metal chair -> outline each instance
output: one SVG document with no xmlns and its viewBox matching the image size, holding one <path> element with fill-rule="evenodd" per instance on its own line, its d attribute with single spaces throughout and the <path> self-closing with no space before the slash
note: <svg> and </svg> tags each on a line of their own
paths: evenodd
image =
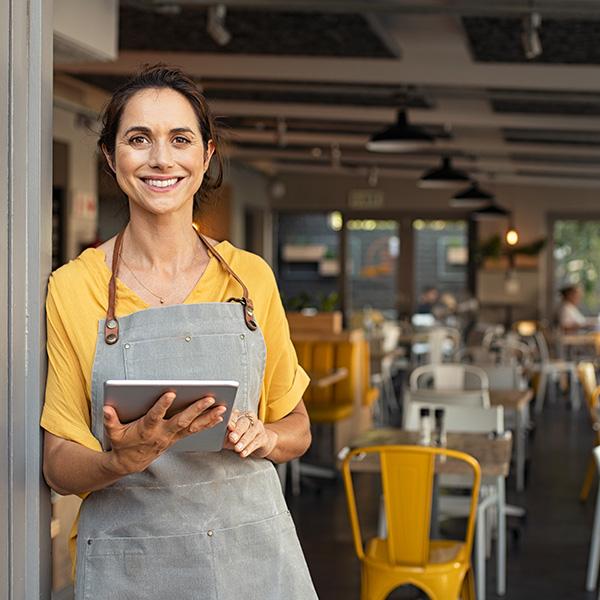
<svg viewBox="0 0 600 600">
<path fill-rule="evenodd" d="M 473 457 L 463 453 L 441 448 L 390 445 L 358 448 L 351 451 L 344 460 L 342 466 L 350 519 L 356 552 L 361 564 L 361 600 L 384 600 L 394 588 L 407 584 L 415 585 L 425 592 L 431 600 L 456 600 L 459 596 L 464 600 L 476 600 L 470 556 L 472 547 L 481 475 L 479 464 Z M 465 463 L 473 474 L 467 530 L 464 540 L 430 540 L 431 505 L 436 459 L 439 455 Z M 387 527 L 386 538 L 376 537 L 363 544 L 351 471 L 351 460 L 372 454 L 379 455 Z"/>
</svg>

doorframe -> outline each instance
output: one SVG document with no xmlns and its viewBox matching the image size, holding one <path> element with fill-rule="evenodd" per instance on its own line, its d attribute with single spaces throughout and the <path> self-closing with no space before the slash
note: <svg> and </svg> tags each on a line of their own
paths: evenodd
<svg viewBox="0 0 600 600">
<path fill-rule="evenodd" d="M 52 0 L 6 0 L 0 3 L 0 138 L 0 307 L 0 379 L 3 388 L 0 394 L 0 581 L 0 597 L 9 600 L 48 599 L 51 590 L 50 493 L 42 478 L 42 435 L 39 425 L 45 380 L 45 325 L 44 308 L 46 284 L 51 264 L 53 11 Z"/>
</svg>

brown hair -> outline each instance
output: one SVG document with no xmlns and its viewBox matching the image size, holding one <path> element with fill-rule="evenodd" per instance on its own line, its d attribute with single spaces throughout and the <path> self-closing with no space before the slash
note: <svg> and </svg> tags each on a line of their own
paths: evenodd
<svg viewBox="0 0 600 600">
<path fill-rule="evenodd" d="M 195 196 L 196 207 L 213 192 L 221 186 L 223 179 L 223 160 L 220 147 L 220 136 L 216 122 L 200 89 L 193 79 L 178 68 L 159 63 L 154 65 L 146 65 L 134 76 L 115 91 L 104 109 L 102 116 L 102 127 L 98 142 L 98 146 L 101 151 L 105 150 L 114 162 L 114 157 L 117 133 L 123 112 L 128 102 L 136 93 L 146 89 L 162 89 L 169 88 L 182 94 L 190 103 L 196 115 L 205 151 L 207 141 L 212 139 L 215 148 L 211 164 L 217 162 L 215 166 L 207 170 L 200 188 Z M 114 173 L 111 167 L 109 171 L 114 178 Z"/>
</svg>

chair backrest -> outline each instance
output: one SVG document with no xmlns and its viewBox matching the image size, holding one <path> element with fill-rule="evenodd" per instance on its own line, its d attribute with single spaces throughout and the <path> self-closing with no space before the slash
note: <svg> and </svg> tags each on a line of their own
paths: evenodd
<svg viewBox="0 0 600 600">
<path fill-rule="evenodd" d="M 516 364 L 493 364 L 480 363 L 476 365 L 487 373 L 490 389 L 502 390 L 511 389 L 521 389 L 525 386 L 525 381 L 523 377 L 523 370 L 521 366 Z"/>
<path fill-rule="evenodd" d="M 398 446 L 390 445 L 358 448 L 350 452 L 343 462 L 342 468 L 355 547 L 359 559 L 364 560 L 364 550 L 351 472 L 351 460 L 359 455 L 378 454 L 380 465 L 385 513 L 387 525 L 387 546 L 390 565 L 404 565 L 424 568 L 429 559 L 431 506 L 436 455 L 441 455 L 464 462 L 469 467 L 473 474 L 470 509 L 465 540 L 467 557 L 471 554 L 475 519 L 481 476 L 480 467 L 476 460 L 467 454 L 446 449 L 415 446 Z"/>
<path fill-rule="evenodd" d="M 451 391 L 427 389 L 420 389 L 415 391 L 406 390 L 404 393 L 404 404 L 411 401 L 418 401 L 436 403 L 443 405 L 449 405 L 485 408 L 490 406 L 489 390 L 465 390 Z"/>
<path fill-rule="evenodd" d="M 594 363 L 587 361 L 583 361 L 577 364 L 577 371 L 588 407 L 592 408 L 592 396 L 597 386 L 597 381 Z"/>
<path fill-rule="evenodd" d="M 476 366 L 456 363 L 448 364 L 423 365 L 414 369 L 410 376 L 409 386 L 412 391 L 420 389 L 431 389 L 449 391 L 484 389 L 489 389 L 489 382 L 486 372 Z"/>
<path fill-rule="evenodd" d="M 435 409 L 444 408 L 444 419 L 446 430 L 453 432 L 466 432 L 485 433 L 494 432 L 499 434 L 504 432 L 504 415 L 502 406 L 497 406 L 485 408 L 468 406 L 450 405 L 433 401 L 411 401 L 406 403 L 403 415 L 403 428 L 408 430 L 415 431 L 419 430 L 420 424 L 420 408 L 429 408 L 432 415 Z"/>
<path fill-rule="evenodd" d="M 348 376 L 335 384 L 320 389 L 315 387 L 307 389 L 303 397 L 305 402 L 316 406 L 346 404 L 353 403 L 356 392 L 363 376 L 360 358 L 362 340 L 348 341 L 294 341 L 299 364 L 307 371 L 326 373 L 335 369 L 343 367 L 348 369 Z"/>
</svg>

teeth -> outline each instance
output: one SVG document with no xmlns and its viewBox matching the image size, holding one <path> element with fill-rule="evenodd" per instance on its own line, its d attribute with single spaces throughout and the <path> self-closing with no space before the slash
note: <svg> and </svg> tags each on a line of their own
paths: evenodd
<svg viewBox="0 0 600 600">
<path fill-rule="evenodd" d="M 177 178 L 174 178 L 166 180 L 161 180 L 145 179 L 146 183 L 154 187 L 162 187 L 162 188 L 171 186 L 177 183 L 178 179 Z"/>
</svg>

